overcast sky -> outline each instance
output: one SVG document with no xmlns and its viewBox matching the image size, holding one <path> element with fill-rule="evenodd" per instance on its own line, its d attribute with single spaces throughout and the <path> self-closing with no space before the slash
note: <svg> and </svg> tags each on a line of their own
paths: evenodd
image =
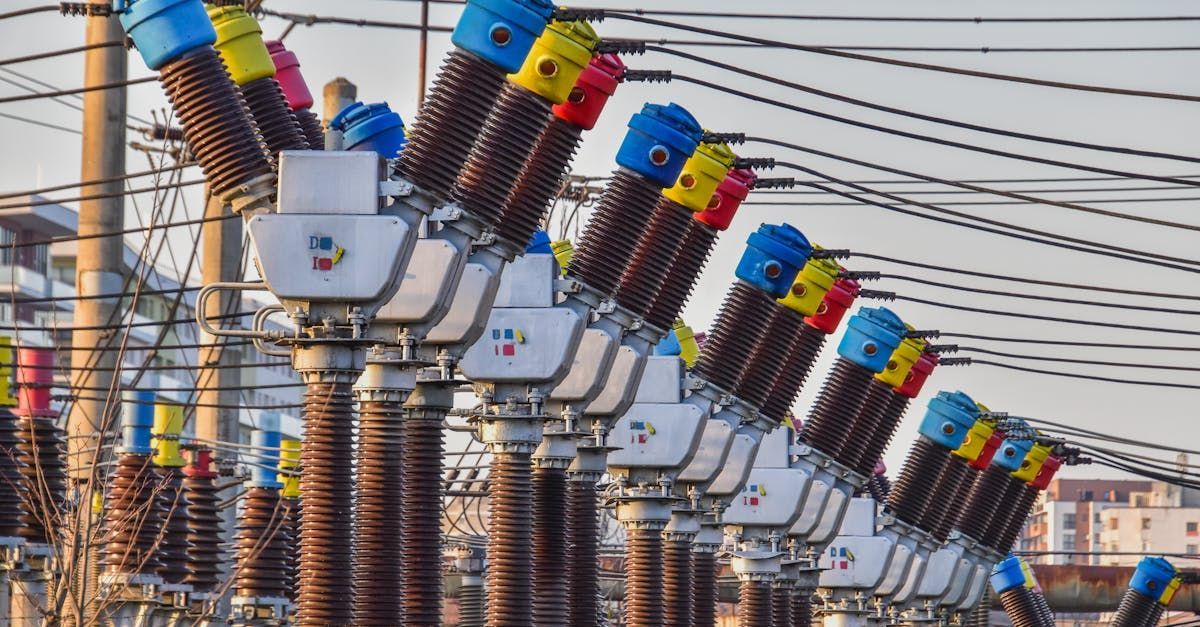
<svg viewBox="0 0 1200 627">
<path fill-rule="evenodd" d="M 686 48 L 692 52 L 826 90 L 908 110 L 1035 134 L 1193 156 L 1200 118 L 1196 103 L 1072 91 L 944 74 L 799 52 L 738 48 Z M 972 270 L 1146 290 L 1200 294 L 1195 274 L 1027 243 L 864 206 L 797 206 L 747 206 L 720 242 L 684 316 L 698 330 L 712 322 L 748 233 L 762 222 L 788 221 L 820 244 Z M 587 135 L 575 165 L 578 174 L 607 174 L 628 117 L 645 102 L 675 101 L 689 108 L 707 128 L 773 137 L 852 157 L 949 179 L 1073 177 L 1087 173 L 984 155 L 845 126 L 683 84 L 622 86 L 595 131 Z M 992 408 L 1165 443 L 1194 442 L 1197 391 L 1091 382 L 1014 372 L 980 365 L 940 369 L 898 434 L 887 458 L 893 471 L 900 467 L 928 395 L 940 389 L 962 389 Z M 1065 24 L 923 24 L 685 18 L 705 26 L 810 45 L 981 46 L 1196 46 L 1196 22 Z M 358 85 L 361 100 L 386 100 L 409 121 L 415 112 L 417 35 L 401 30 L 316 24 L 297 27 L 287 39 L 315 93 L 329 79 L 342 75 Z M 1197 52 L 1047 53 L 955 53 L 879 52 L 886 56 L 1060 81 L 1189 94 L 1196 92 Z M 795 104 L 895 128 L 983 146 L 1102 167 L 1163 175 L 1200 174 L 1197 165 L 1044 145 L 949 128 L 848 106 L 660 54 L 626 60 L 631 68 L 673 70 Z M 911 0 L 907 2 L 738 2 L 738 10 L 868 15 L 1034 16 L 1039 15 L 1183 15 L 1200 13 L 1193 2 L 940 2 Z M 952 206 L 957 210 L 1106 243 L 1198 260 L 1197 233 L 1036 205 Z M 918 328 L 1014 337 L 1200 346 L 1200 338 L 993 316 L 901 302 L 889 306 Z M 0 191 L 79 181 L 78 135 L 1 117 Z M 931 300 L 1006 311 L 1200 331 L 1193 315 L 1139 312 L 976 295 L 905 282 L 885 281 L 868 285 Z M 83 21 L 44 14 L 1 23 L 0 58 L 82 44 Z M 416 21 L 419 4 L 393 0 L 265 0 L 275 10 L 408 22 Z M 883 270 L 976 287 L 1199 310 L 1195 303 L 1032 287 L 896 267 L 864 259 L 849 260 L 852 269 Z M 944 340 L 1034 355 L 1200 366 L 1198 354 L 1102 349 L 1074 349 Z M 60 89 L 82 85 L 82 55 L 0 68 L 0 79 L 14 79 L 7 69 L 29 74 Z M 880 179 L 891 175 L 760 145 L 746 145 L 738 153 L 796 161 L 845 179 Z M 1104 209 L 1199 224 L 1196 201 L 1097 203 Z M 1030 366 L 1123 378 L 1196 383 L 1189 373 L 1001 360 Z M 0 113 L 27 117 L 78 130 L 80 113 L 62 104 L 39 100 L 0 105 Z M 603 36 L 696 39 L 695 35 L 610 20 L 597 26 Z M 1067 200 L 1200 196 L 1186 187 L 1168 191 L 1062 192 L 1052 197 Z M 130 87 L 130 114 L 146 117 L 166 104 L 157 83 Z M 833 357 L 831 348 L 817 367 L 796 410 L 803 416 Z M 727 10 L 730 3 L 697 0 L 653 2 L 653 8 Z M 447 35 L 431 34 L 430 78 L 449 47 Z M 1057 184 L 1060 188 L 1158 187 L 1153 181 Z M 459 9 L 433 8 L 433 24 L 452 25 Z M 842 201 L 837 196 L 759 196 L 759 200 Z M 130 55 L 130 78 L 150 75 L 137 55 Z M 931 202 L 985 199 L 951 194 L 919 196 Z M 129 169 L 146 169 L 146 156 L 130 151 Z M 266 34 L 277 36 L 287 23 L 267 17 Z M 0 96 L 24 93 L 8 83 L 0 83 Z M 1071 471 L 1076 476 L 1103 474 L 1098 467 Z M 1011 189 L 1048 189 L 1056 184 L 1025 184 Z M 199 212 L 198 189 L 189 195 L 191 211 Z M 5 7 L 29 4 L 23 0 L 4 0 Z"/>
</svg>

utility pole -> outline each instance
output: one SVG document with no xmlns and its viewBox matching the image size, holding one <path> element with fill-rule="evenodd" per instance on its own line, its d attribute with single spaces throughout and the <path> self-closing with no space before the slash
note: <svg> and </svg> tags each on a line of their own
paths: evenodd
<svg viewBox="0 0 1200 627">
<path fill-rule="evenodd" d="M 224 339 L 201 333 L 201 344 L 205 345 L 198 353 L 197 387 L 201 390 L 195 412 L 195 435 L 200 439 L 238 442 L 239 394 L 236 388 L 241 386 L 241 351 L 237 348 L 227 348 Z M 240 281 L 242 269 L 242 220 L 215 218 L 230 217 L 232 209 L 216 197 L 207 195 L 204 218 L 211 219 L 203 224 L 201 234 L 201 282 L 206 285 L 216 282 Z M 211 318 L 239 312 L 241 295 L 239 291 L 222 290 L 207 301 L 205 315 Z M 230 324 L 217 317 L 221 325 Z"/>
<path fill-rule="evenodd" d="M 327 129 L 330 122 L 345 106 L 354 103 L 357 99 L 357 86 L 344 77 L 338 77 L 325 84 L 323 91 L 323 122 Z"/>
<path fill-rule="evenodd" d="M 418 66 L 417 112 L 420 108 L 424 100 L 427 71 L 427 56 L 429 25 L 429 0 L 422 0 L 421 6 L 419 39 Z"/>
<path fill-rule="evenodd" d="M 114 416 L 119 415 L 120 393 L 113 385 L 121 336 L 119 331 L 87 329 L 118 324 L 123 298 L 91 299 L 89 295 L 123 293 L 123 236 L 87 238 L 97 233 L 119 233 L 124 225 L 124 181 L 119 178 L 125 174 L 126 87 L 86 91 L 83 95 L 81 180 L 114 179 L 108 182 L 81 187 L 81 196 L 97 198 L 80 202 L 76 267 L 76 291 L 80 299 L 75 302 L 74 326 L 83 328 L 72 333 L 72 347 L 95 347 L 95 350 L 70 350 L 72 391 L 80 397 L 72 405 L 67 419 L 69 476 L 82 504 L 71 526 L 74 541 L 64 548 L 66 572 L 78 593 L 76 600 L 86 604 L 96 596 L 96 582 L 84 572 L 98 572 L 95 552 L 91 550 L 92 522 L 88 505 L 101 477 L 94 473 L 93 459 L 104 459 L 96 452 L 106 434 L 112 434 Z M 127 79 L 127 57 L 124 32 L 119 20 L 98 14 L 86 17 L 85 87 L 122 82 Z M 79 620 L 85 621 L 84 613 L 69 598 L 64 606 Z"/>
</svg>

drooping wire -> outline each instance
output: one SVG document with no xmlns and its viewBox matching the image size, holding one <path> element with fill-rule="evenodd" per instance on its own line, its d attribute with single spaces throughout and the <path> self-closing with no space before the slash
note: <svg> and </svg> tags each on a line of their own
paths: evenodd
<svg viewBox="0 0 1200 627">
<path fill-rule="evenodd" d="M 1007 337 L 948 331 L 939 331 L 939 337 L 946 338 L 959 338 L 1002 343 L 1033 344 L 1052 346 L 1063 346 L 1089 348 L 1095 348 L 1183 352 L 1200 352 L 1200 346 L 1158 345 L 1103 342 L 1077 341 L 1051 339 Z"/>
<path fill-rule="evenodd" d="M 1195 390 L 1200 390 L 1200 385 L 1169 382 L 1154 380 L 1140 380 L 1092 375 L 1035 368 L 990 360 L 966 358 L 956 365 L 983 365 L 1027 373 L 1093 381 L 1129 385 Z"/>
</svg>

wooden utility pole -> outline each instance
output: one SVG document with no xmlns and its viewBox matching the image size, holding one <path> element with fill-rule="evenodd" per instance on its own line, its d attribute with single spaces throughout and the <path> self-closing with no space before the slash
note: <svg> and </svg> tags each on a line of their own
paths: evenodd
<svg viewBox="0 0 1200 627">
<path fill-rule="evenodd" d="M 420 18 L 418 61 L 417 111 L 419 111 L 425 96 L 425 89 L 427 74 L 427 56 L 429 27 L 429 0 L 422 0 Z"/>
<path fill-rule="evenodd" d="M 236 367 L 241 363 L 240 347 L 226 348 L 227 339 L 201 334 L 201 343 L 207 345 L 198 351 L 198 404 L 195 410 L 195 434 L 200 439 L 238 442 L 238 414 L 239 394 L 236 388 L 241 386 L 241 370 Z M 237 219 L 221 219 L 204 222 L 201 233 L 201 280 L 204 285 L 242 280 L 242 221 Z M 241 292 L 221 291 L 208 300 L 205 315 L 215 319 L 215 325 L 229 325 L 229 321 L 219 317 L 241 311 Z M 212 219 L 231 215 L 231 208 L 214 197 L 208 196 L 204 218 Z"/>
<path fill-rule="evenodd" d="M 345 107 L 357 101 L 357 86 L 344 77 L 338 77 L 325 84 L 323 91 L 323 122 L 327 128 L 330 121 Z"/>
<path fill-rule="evenodd" d="M 104 459 L 97 452 L 105 435 L 112 435 L 121 397 L 114 380 L 119 381 L 117 352 L 121 345 L 122 330 L 96 328 L 120 325 L 122 297 L 85 298 L 92 295 L 119 294 L 126 291 L 123 263 L 123 235 L 89 238 L 94 234 L 119 233 L 124 227 L 124 187 L 127 96 L 125 87 L 88 91 L 83 94 L 81 181 L 104 180 L 110 181 L 81 187 L 81 196 L 94 199 L 80 201 L 76 266 L 76 300 L 71 343 L 71 391 L 79 397 L 71 405 L 67 421 L 69 475 L 81 506 L 71 525 L 74 540 L 63 547 L 64 571 L 77 586 L 75 600 L 87 605 L 96 595 L 97 582 L 86 573 L 97 571 L 91 544 L 93 521 L 90 516 L 91 493 L 100 488 L 93 461 Z M 85 54 L 84 86 L 121 83 L 127 80 L 127 54 L 123 44 L 126 34 L 117 18 L 97 15 L 86 17 L 86 42 L 90 47 Z M 86 611 L 67 598 L 65 611 L 84 623 Z"/>
</svg>

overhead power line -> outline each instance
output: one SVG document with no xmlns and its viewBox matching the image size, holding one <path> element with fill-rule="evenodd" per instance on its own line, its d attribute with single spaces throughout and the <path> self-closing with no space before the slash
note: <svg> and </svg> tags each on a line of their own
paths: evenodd
<svg viewBox="0 0 1200 627">
<path fill-rule="evenodd" d="M 939 331 L 938 338 L 957 338 L 1004 343 L 1031 344 L 1050 346 L 1058 346 L 1088 348 L 1123 349 L 1145 351 L 1194 352 L 1200 352 L 1200 346 L 1160 345 L 1137 344 L 1106 342 L 1081 341 L 1035 338 L 995 336 L 973 333 L 946 331 Z"/>
<path fill-rule="evenodd" d="M 120 88 L 157 81 L 157 77 L 151 76 L 123 81 L 94 85 L 73 89 L 61 90 L 50 92 L 37 92 L 4 97 L 0 97 L 0 104 L 46 98 L 54 98 L 85 93 L 95 91 Z"/>
<path fill-rule="evenodd" d="M 90 50 L 111 47 L 123 47 L 123 42 L 114 42 L 102 42 L 69 48 L 14 57 L 6 59 L 0 59 L 0 66 L 3 66 L 39 60 L 83 52 Z"/>
</svg>

